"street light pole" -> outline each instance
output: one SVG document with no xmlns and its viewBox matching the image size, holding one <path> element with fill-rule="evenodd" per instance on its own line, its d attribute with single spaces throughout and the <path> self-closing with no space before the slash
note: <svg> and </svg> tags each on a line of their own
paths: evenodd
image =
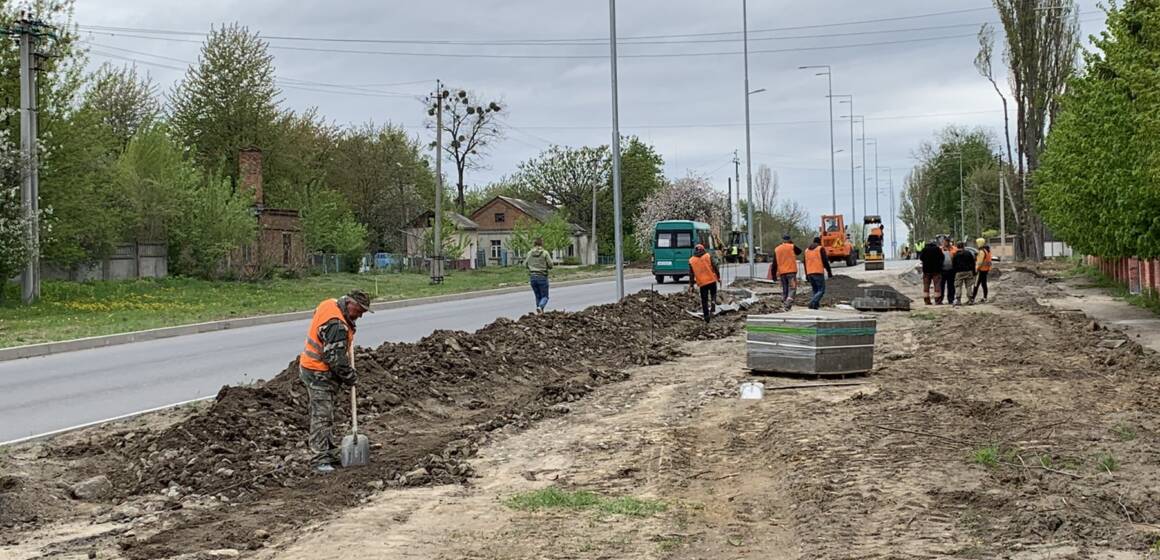
<svg viewBox="0 0 1160 560">
<path fill-rule="evenodd" d="M 612 157 L 614 224 L 614 245 L 616 276 L 616 285 L 617 301 L 623 300 L 625 293 L 623 263 L 620 160 L 620 145 L 618 115 L 617 58 L 616 21 L 616 9 L 615 0 L 609 0 L 610 12 L 610 54 L 611 76 L 612 124 Z"/>
<path fill-rule="evenodd" d="M 857 116 L 856 118 L 861 122 L 861 131 L 860 142 L 862 146 L 862 158 L 863 182 L 862 180 L 863 190 L 863 215 L 865 216 L 868 208 L 867 203 L 867 197 L 865 184 L 866 182 L 866 162 L 865 151 L 866 147 L 865 128 L 865 116 Z"/>
<path fill-rule="evenodd" d="M 823 75 L 827 77 L 827 98 L 829 114 L 829 131 L 831 163 L 831 182 L 832 206 L 831 213 L 836 215 L 836 176 L 835 157 L 834 134 L 833 127 L 834 123 L 833 108 L 832 79 L 832 71 L 830 65 L 815 65 L 811 66 L 800 66 L 799 69 L 820 69 L 824 68 L 826 72 L 820 72 L 815 75 L 819 76 Z"/>
<path fill-rule="evenodd" d="M 746 151 L 747 178 L 747 219 L 748 257 L 750 278 L 755 278 L 755 252 L 753 230 L 753 203 L 752 180 L 751 136 L 750 123 L 750 107 L 749 98 L 751 94 L 749 87 L 747 31 L 747 0 L 742 0 L 743 18 L 744 85 L 745 89 Z"/>
<path fill-rule="evenodd" d="M 880 186 L 878 174 L 878 144 L 876 139 L 868 139 L 867 141 L 871 143 L 874 147 L 875 178 L 876 211 L 876 215 L 881 216 L 879 200 L 879 192 Z"/>
<path fill-rule="evenodd" d="M 850 170 L 851 200 L 852 209 L 851 216 L 852 221 L 856 215 L 855 180 L 855 164 L 854 141 L 854 95 L 847 94 L 834 96 L 848 98 L 838 103 L 848 103 L 850 107 L 850 112 L 849 116 L 850 124 L 850 155 L 851 159 Z"/>
<path fill-rule="evenodd" d="M 878 169 L 885 169 L 888 173 L 888 179 L 890 198 L 890 208 L 891 228 L 890 226 L 892 254 L 897 258 L 897 248 L 895 212 L 892 173 L 892 168 L 886 167 L 880 168 L 876 167 L 876 174 Z M 879 193 L 876 190 L 876 195 Z"/>
</svg>

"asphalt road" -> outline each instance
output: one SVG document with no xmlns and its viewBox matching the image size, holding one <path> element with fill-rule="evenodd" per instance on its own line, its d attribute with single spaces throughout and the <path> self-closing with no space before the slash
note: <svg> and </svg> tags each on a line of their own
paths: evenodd
<svg viewBox="0 0 1160 560">
<path fill-rule="evenodd" d="M 298 321 L 207 333 L 4 362 L 0 362 L 0 442 L 6 442 L 215 395 L 223 385 L 240 384 L 273 377 L 287 366 L 300 351 L 308 322 Z M 475 330 L 500 317 L 516 318 L 535 309 L 531 290 L 525 292 L 381 311 L 365 316 L 360 320 L 356 344 L 375 347 L 385 341 L 412 342 L 440 329 Z M 613 281 L 553 289 L 549 309 L 574 311 L 593 305 L 615 301 Z M 626 291 L 635 292 L 653 287 L 652 277 L 626 279 Z M 674 291 L 680 287 L 669 284 L 657 287 L 662 291 Z"/>
<path fill-rule="evenodd" d="M 0 443 L 89 424 L 215 395 L 223 385 L 242 384 L 270 378 L 284 369 L 301 349 L 307 323 L 299 321 L 193 335 L 4 362 L 0 362 Z M 360 320 L 356 344 L 374 347 L 386 341 L 413 342 L 439 329 L 474 331 L 499 317 L 516 318 L 535 309 L 531 291 L 375 312 Z M 615 300 L 613 281 L 552 289 L 550 309 L 573 311 Z M 654 285 L 651 277 L 626 280 L 627 293 L 653 288 L 669 293 L 685 285 Z M 727 280 L 748 274 L 748 265 L 729 267 L 723 274 Z M 902 270 L 905 262 L 889 263 L 888 271 Z M 757 274 L 764 278 L 768 265 L 757 264 Z M 862 277 L 861 265 L 849 272 Z M 837 266 L 834 273 L 846 273 L 844 267 Z"/>
</svg>

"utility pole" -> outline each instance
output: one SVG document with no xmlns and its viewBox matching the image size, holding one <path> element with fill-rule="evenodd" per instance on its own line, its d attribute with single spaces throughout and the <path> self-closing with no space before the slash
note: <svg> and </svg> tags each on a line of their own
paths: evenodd
<svg viewBox="0 0 1160 560">
<path fill-rule="evenodd" d="M 825 71 L 814 74 L 818 76 L 823 75 L 827 77 L 827 98 L 829 114 L 829 127 L 831 170 L 831 204 L 832 202 L 831 214 L 837 214 L 836 207 L 836 176 L 835 157 L 834 134 L 833 127 L 834 123 L 833 106 L 832 79 L 832 70 L 830 65 L 813 65 L 809 66 L 799 66 L 799 70 L 812 69 L 825 69 Z"/>
<path fill-rule="evenodd" d="M 851 162 L 850 166 L 851 176 L 851 199 L 852 207 L 851 220 L 856 220 L 855 176 L 855 163 L 854 140 L 854 96 L 850 95 L 849 101 L 850 109 L 850 152 Z M 849 228 L 851 234 L 853 231 L 852 224 Z"/>
<path fill-rule="evenodd" d="M 960 194 L 960 231 L 959 240 L 965 240 L 965 217 L 964 194 L 963 158 L 963 154 L 960 146 L 959 155 Z"/>
<path fill-rule="evenodd" d="M 436 128 L 436 154 L 435 169 L 437 184 L 436 184 L 433 227 L 433 252 L 430 275 L 430 283 L 435 284 L 441 284 L 443 280 L 442 243 L 441 233 L 442 217 L 442 192 L 444 187 L 442 172 L 443 147 L 442 140 L 443 124 L 442 117 L 444 100 L 447 94 L 442 87 L 441 81 L 437 79 L 435 96 Z"/>
<path fill-rule="evenodd" d="M 734 152 L 735 178 L 734 183 L 737 188 L 736 196 L 737 202 L 735 205 L 731 199 L 730 204 L 731 204 L 730 213 L 734 228 L 740 230 L 740 213 L 739 209 L 740 195 L 740 160 L 737 149 Z"/>
<path fill-rule="evenodd" d="M 862 180 L 863 190 L 863 210 L 864 217 L 868 209 L 867 201 L 866 180 L 866 148 L 865 125 L 865 117 L 860 115 L 859 119 L 861 124 L 861 136 L 860 136 L 862 151 L 862 158 L 863 182 Z M 864 238 L 867 232 L 863 232 L 863 236 Z"/>
<path fill-rule="evenodd" d="M 1003 164 L 1002 156 L 998 156 L 999 182 L 999 202 L 1000 224 L 1000 244 L 1006 254 L 1006 241 L 1005 218 L 1005 170 Z"/>
<path fill-rule="evenodd" d="M 744 83 L 745 91 L 746 148 L 747 182 L 747 237 L 749 241 L 748 246 L 749 278 L 755 278 L 755 253 L 753 229 L 753 206 L 752 173 L 751 138 L 750 123 L 750 107 L 749 98 L 751 94 L 749 87 L 747 30 L 747 0 L 742 0 L 743 16 Z"/>
<path fill-rule="evenodd" d="M 616 283 L 617 301 L 622 300 L 625 294 L 623 264 L 622 227 L 620 156 L 620 142 L 618 108 L 616 14 L 615 0 L 609 0 L 610 12 L 610 42 L 611 84 L 612 118 L 613 186 L 614 228 L 614 246 L 616 274 Z"/>
<path fill-rule="evenodd" d="M 23 175 L 21 191 L 22 204 L 27 220 L 26 240 L 29 258 L 21 279 L 22 303 L 29 304 L 40 298 L 40 274 L 38 144 L 38 102 L 37 77 L 39 55 L 35 52 L 39 38 L 46 34 L 47 26 L 41 21 L 24 18 L 16 21 L 12 30 L 19 38 L 20 78 L 20 94 L 21 108 L 20 117 L 21 149 L 27 166 Z"/>
<path fill-rule="evenodd" d="M 734 223 L 733 220 L 733 199 L 732 195 L 733 181 L 733 177 L 727 178 L 728 222 L 728 226 L 731 231 Z"/>
</svg>

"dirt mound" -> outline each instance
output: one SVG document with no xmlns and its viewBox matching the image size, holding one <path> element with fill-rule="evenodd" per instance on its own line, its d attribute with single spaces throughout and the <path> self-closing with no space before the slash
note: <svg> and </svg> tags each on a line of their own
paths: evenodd
<svg viewBox="0 0 1160 560">
<path fill-rule="evenodd" d="M 256 531 L 300 524 L 353 504 L 383 486 L 458 482 L 473 474 L 466 461 L 493 430 L 520 426 L 563 411 L 559 405 L 578 399 L 598 385 L 621 379 L 625 367 L 660 363 L 678 356 L 676 340 L 715 339 L 734 334 L 743 315 L 723 316 L 708 325 L 688 315 L 700 302 L 691 295 L 642 292 L 617 303 L 590 308 L 581 312 L 528 315 L 517 321 L 500 319 L 474 333 L 438 331 L 414 344 L 387 343 L 375 349 L 357 348 L 360 428 L 372 441 L 372 465 L 321 478 L 309 469 L 305 439 L 308 426 L 307 397 L 293 362 L 271 381 L 252 387 L 223 387 L 210 409 L 156 433 L 130 433 L 56 449 L 54 456 L 78 459 L 88 467 L 109 473 L 118 501 L 166 500 L 166 507 L 194 509 L 196 514 L 182 514 L 183 521 L 140 544 L 131 544 L 127 553 L 138 558 L 161 557 L 195 549 L 259 547 Z M 336 430 L 341 433 L 349 416 L 349 399 L 339 398 Z M 761 304 L 755 312 L 767 313 L 773 310 Z"/>
</svg>

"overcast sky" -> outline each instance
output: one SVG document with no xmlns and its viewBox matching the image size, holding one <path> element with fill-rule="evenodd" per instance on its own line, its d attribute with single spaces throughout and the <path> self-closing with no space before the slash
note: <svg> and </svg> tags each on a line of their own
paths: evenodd
<svg viewBox="0 0 1160 560">
<path fill-rule="evenodd" d="M 589 0 L 446 0 L 442 2 L 263 0 L 78 0 L 76 14 L 94 66 L 104 62 L 136 63 L 168 91 L 184 72 L 176 69 L 197 58 L 201 36 L 211 25 L 237 21 L 268 37 L 287 108 L 317 107 L 329 119 L 341 124 L 390 121 L 426 138 L 423 107 L 415 98 L 432 89 L 435 78 L 506 101 L 509 130 L 506 140 L 494 147 L 484 168 L 468 177 L 469 185 L 482 185 L 513 172 L 517 164 L 554 143 L 573 146 L 609 143 L 611 132 L 608 2 Z M 832 205 L 826 79 L 796 68 L 802 65 L 832 65 L 834 94 L 855 94 L 855 114 L 866 115 L 866 137 L 878 139 L 878 166 L 891 168 L 897 193 L 917 145 L 948 124 L 1002 128 L 1001 105 L 992 88 L 973 68 L 979 25 L 997 19 L 987 0 L 821 0 L 817 1 L 754 0 L 749 3 L 750 89 L 768 90 L 751 96 L 753 166 L 768 164 L 780 175 L 780 197 L 800 201 L 815 220 Z M 723 192 L 733 172 L 733 150 L 741 154 L 741 182 L 745 181 L 744 91 L 740 0 L 621 0 L 618 5 L 620 121 L 622 134 L 639 135 L 662 153 L 670 178 L 692 171 L 710 177 Z M 851 215 L 850 143 L 849 106 L 835 103 L 835 129 L 838 212 Z M 1092 0 L 1080 2 L 1084 37 L 1103 29 L 1103 15 Z M 889 221 L 888 174 L 881 171 L 881 213 Z M 873 146 L 867 150 L 870 210 L 874 210 Z M 857 215 L 862 215 L 862 169 L 855 172 Z M 449 41 L 494 43 L 461 45 L 418 43 L 414 41 Z M 274 39 L 278 36 L 342 41 Z M 707 53 L 699 56 L 636 56 Z M 859 164 L 862 146 L 854 144 Z"/>
</svg>

